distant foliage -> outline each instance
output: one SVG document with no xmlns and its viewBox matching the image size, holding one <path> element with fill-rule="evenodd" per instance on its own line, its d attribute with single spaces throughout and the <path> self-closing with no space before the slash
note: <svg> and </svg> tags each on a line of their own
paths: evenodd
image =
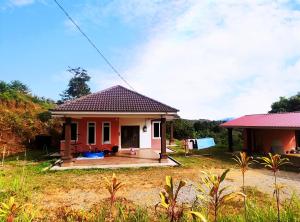
<svg viewBox="0 0 300 222">
<path fill-rule="evenodd" d="M 27 85 L 23 84 L 22 82 L 18 80 L 13 80 L 15 81 L 11 81 L 8 85 L 9 88 L 16 91 L 23 93 L 28 94 L 30 91 Z"/>
<path fill-rule="evenodd" d="M 70 80 L 68 86 L 68 87 L 61 95 L 60 93 L 61 99 L 59 102 L 60 103 L 70 100 L 78 98 L 82 96 L 87 95 L 91 93 L 90 89 L 87 83 L 88 82 L 90 81 L 91 77 L 88 75 L 87 70 L 84 69 L 80 67 L 76 68 L 71 68 L 66 71 L 68 71 L 73 74 L 73 76 Z"/>
<path fill-rule="evenodd" d="M 280 96 L 279 101 L 274 102 L 271 106 L 271 110 L 268 112 L 271 113 L 290 112 L 300 111 L 300 92 L 295 95 L 291 97 L 287 98 L 285 97 L 281 97 Z"/>
<path fill-rule="evenodd" d="M 0 153 L 4 146 L 9 153 L 12 153 L 22 151 L 23 147 L 33 141 L 36 135 L 42 134 L 57 135 L 58 128 L 59 124 L 57 120 L 52 119 L 48 109 L 54 108 L 55 104 L 53 100 L 47 99 L 43 97 L 39 97 L 31 94 L 29 89 L 26 85 L 19 81 L 16 80 L 9 83 L 0 80 Z"/>
<path fill-rule="evenodd" d="M 178 139 L 197 138 L 201 138 L 210 137 L 214 138 L 217 145 L 226 146 L 227 144 L 227 130 L 223 128 L 219 127 L 221 126 L 219 125 L 223 123 L 223 121 L 219 121 L 199 120 L 193 120 L 179 119 L 174 121 L 174 138 Z M 234 144 L 237 146 L 241 146 L 242 142 L 242 136 L 241 131 L 234 130 L 233 132 L 233 136 Z"/>
<path fill-rule="evenodd" d="M 193 138 L 194 134 L 194 130 L 193 126 L 190 121 L 182 119 L 179 119 L 174 121 L 174 137 L 177 139 Z"/>
<path fill-rule="evenodd" d="M 55 103 L 53 100 L 44 98 L 45 97 L 39 97 L 30 93 L 30 90 L 27 85 L 24 84 L 18 80 L 11 81 L 10 83 L 6 83 L 6 82 L 0 80 L 0 102 L 10 102 L 14 101 L 15 103 L 22 104 L 28 103 L 30 102 L 38 104 L 42 106 L 46 109 L 48 109 L 53 108 L 53 107 Z"/>
</svg>

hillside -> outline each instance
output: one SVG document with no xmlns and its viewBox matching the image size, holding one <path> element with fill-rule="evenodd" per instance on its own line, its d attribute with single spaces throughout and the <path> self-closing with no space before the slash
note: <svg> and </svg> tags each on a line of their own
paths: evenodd
<svg viewBox="0 0 300 222">
<path fill-rule="evenodd" d="M 3 151 L 5 150 L 6 155 L 23 151 L 25 146 L 31 146 L 36 135 L 43 134 L 55 134 L 54 130 L 53 130 L 58 123 L 50 119 L 50 115 L 47 110 L 55 106 L 53 101 L 38 97 L 31 94 L 27 86 L 18 81 L 14 81 L 10 83 L 6 83 L 0 80 L 0 151 L 2 156 Z"/>
</svg>

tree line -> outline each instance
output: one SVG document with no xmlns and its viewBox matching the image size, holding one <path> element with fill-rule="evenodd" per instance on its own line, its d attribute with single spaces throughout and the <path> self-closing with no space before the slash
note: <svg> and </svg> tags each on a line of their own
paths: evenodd
<svg viewBox="0 0 300 222">
<path fill-rule="evenodd" d="M 198 120 L 178 119 L 173 121 L 174 127 L 174 138 L 181 140 L 183 139 L 196 138 L 196 139 L 210 137 L 214 138 L 215 141 L 218 146 L 227 146 L 228 141 L 227 140 L 228 135 L 227 134 L 227 130 L 224 128 L 220 127 L 220 124 L 224 123 L 224 121 L 214 121 L 202 119 Z M 234 144 L 239 147 L 242 143 L 242 134 L 240 130 L 234 130 L 233 135 Z M 169 122 L 168 125 L 170 124 Z"/>
</svg>

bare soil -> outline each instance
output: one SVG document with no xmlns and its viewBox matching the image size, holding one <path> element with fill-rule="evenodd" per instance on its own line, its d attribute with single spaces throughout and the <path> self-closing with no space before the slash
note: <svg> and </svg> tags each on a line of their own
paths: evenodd
<svg viewBox="0 0 300 222">
<path fill-rule="evenodd" d="M 103 176 L 110 176 L 112 172 L 94 172 L 86 174 L 72 174 L 72 173 L 56 175 L 45 175 L 42 181 L 44 189 L 34 198 L 36 202 L 40 203 L 41 207 L 48 210 L 53 210 L 58 207 L 65 206 L 77 209 L 83 209 L 88 210 L 93 206 L 101 202 L 109 196 L 108 192 L 104 189 Z M 131 170 L 124 172 L 120 171 L 117 175 L 119 180 L 127 185 L 117 194 L 141 206 L 153 206 L 159 202 L 159 193 L 163 188 L 165 177 L 167 175 L 172 175 L 177 183 L 181 179 L 186 180 L 188 185 L 182 190 L 180 197 L 180 202 L 187 202 L 191 203 L 195 200 L 197 193 L 196 189 L 200 178 L 202 169 L 188 168 L 163 168 L 147 169 Z M 272 196 L 274 179 L 272 173 L 264 169 L 251 169 L 246 174 L 245 185 L 249 187 L 253 187 L 262 192 Z M 293 193 L 300 198 L 300 174 L 291 172 L 278 172 L 278 182 L 285 186 L 282 194 L 282 198 L 290 198 Z M 240 171 L 237 169 L 231 169 L 226 180 L 225 185 L 230 186 L 230 189 L 237 191 L 241 189 L 242 180 Z M 214 173 L 220 173 L 224 169 L 211 169 L 210 171 Z"/>
</svg>

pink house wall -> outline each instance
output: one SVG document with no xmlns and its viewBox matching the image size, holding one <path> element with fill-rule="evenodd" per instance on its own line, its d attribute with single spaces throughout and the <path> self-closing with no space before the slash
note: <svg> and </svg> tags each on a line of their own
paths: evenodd
<svg viewBox="0 0 300 222">
<path fill-rule="evenodd" d="M 89 151 L 91 146 L 93 151 L 96 150 L 112 149 L 113 146 L 119 146 L 119 119 L 117 118 L 83 118 L 81 119 L 76 119 L 72 120 L 72 123 L 77 123 L 78 135 L 78 139 L 77 143 L 78 145 L 72 145 L 73 152 L 82 152 Z M 87 126 L 88 122 L 95 122 L 96 124 L 96 143 L 95 145 L 91 145 L 87 144 Z M 110 144 L 103 144 L 102 141 L 102 126 L 103 122 L 110 122 L 111 124 L 111 133 Z M 61 141 L 61 150 L 63 154 L 64 146 L 64 141 Z M 72 144 L 76 142 L 72 141 Z"/>
<path fill-rule="evenodd" d="M 159 138 L 154 138 L 153 135 L 154 137 L 154 133 L 153 120 L 151 123 L 151 147 L 154 149 L 161 149 L 161 139 Z"/>
<path fill-rule="evenodd" d="M 255 129 L 254 132 L 256 144 L 255 150 L 266 153 L 269 152 L 274 143 L 278 142 L 282 145 L 283 149 L 284 152 L 289 151 L 292 149 L 295 149 L 296 146 L 295 131 L 293 130 L 269 129 Z M 246 149 L 247 147 L 247 134 L 245 129 L 244 128 L 243 135 L 243 139 L 244 143 L 243 144 L 243 148 Z"/>
<path fill-rule="evenodd" d="M 77 123 L 78 137 L 75 145 L 75 141 L 71 141 L 72 153 L 86 152 L 91 150 L 96 151 L 107 149 L 111 150 L 113 146 L 118 146 L 120 149 L 120 125 L 122 125 L 121 121 L 117 118 L 84 118 L 80 119 L 72 119 L 72 123 Z M 92 145 L 87 144 L 87 126 L 88 122 L 96 122 L 96 144 Z M 110 144 L 102 144 L 102 126 L 103 122 L 111 122 L 111 140 Z M 153 138 L 154 134 L 152 120 L 151 122 L 151 133 L 148 138 L 151 142 L 151 148 L 156 149 L 161 149 L 161 138 Z M 63 156 L 65 144 L 62 140 L 60 144 L 61 152 Z M 128 125 L 132 120 L 133 122 L 137 119 L 130 119 L 130 121 L 123 124 Z M 145 148 L 150 148 L 149 146 Z M 144 124 L 144 118 L 143 121 Z M 141 134 L 140 137 L 141 140 Z"/>
</svg>

